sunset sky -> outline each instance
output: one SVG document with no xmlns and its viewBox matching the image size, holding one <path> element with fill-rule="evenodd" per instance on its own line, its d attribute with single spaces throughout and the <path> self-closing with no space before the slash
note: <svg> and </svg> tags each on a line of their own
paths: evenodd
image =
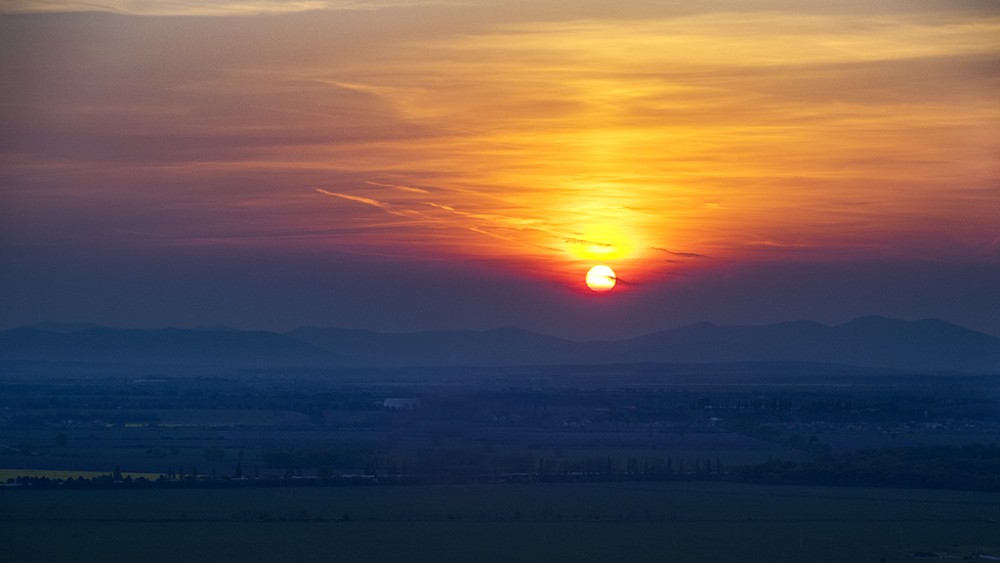
<svg viewBox="0 0 1000 563">
<path fill-rule="evenodd" d="M 777 1 L 417 0 L 239 1 L 95 0 L 84 2 L 9 0 L 0 5 L 0 319 L 2 328 L 48 320 L 140 327 L 217 325 L 276 330 L 312 325 L 399 331 L 514 326 L 572 338 L 623 338 L 691 323 L 756 324 L 798 319 L 837 323 L 870 313 L 908 319 L 936 317 L 1000 336 L 1000 4 L 990 1 Z M 583 277 L 597 263 L 614 267 L 619 283 L 610 293 L 589 292 Z"/>
</svg>

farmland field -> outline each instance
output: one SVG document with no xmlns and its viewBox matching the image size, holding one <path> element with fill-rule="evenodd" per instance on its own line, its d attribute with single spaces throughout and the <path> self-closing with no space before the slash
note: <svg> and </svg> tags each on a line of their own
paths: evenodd
<svg viewBox="0 0 1000 563">
<path fill-rule="evenodd" d="M 996 375 L 816 374 L 810 365 L 749 374 L 681 373 L 669 366 L 612 367 L 575 374 L 572 367 L 539 368 L 530 374 L 495 369 L 466 372 L 460 385 L 451 372 L 412 370 L 370 373 L 363 384 L 352 373 L 166 373 L 77 377 L 64 366 L 42 376 L 12 364 L 0 374 L 0 562 L 176 561 L 680 562 L 905 562 L 920 558 L 1000 555 L 1000 452 L 995 439 L 1000 429 Z"/>
<path fill-rule="evenodd" d="M 0 538 L 7 561 L 273 561 L 277 560 L 354 562 L 385 560 L 432 561 L 742 561 L 753 562 L 808 561 L 914 561 L 914 554 L 963 555 L 998 552 L 1000 533 L 1000 495 L 933 491 L 749 485 L 726 483 L 589 483 L 449 486 L 253 487 L 222 489 L 74 490 L 36 491 L 0 489 Z"/>
<path fill-rule="evenodd" d="M 73 479 L 92 479 L 108 475 L 108 472 L 82 471 L 38 469 L 22 469 L 0 468 L 0 482 L 6 482 L 7 480 L 19 477 L 38 478 L 45 478 L 58 480 Z M 158 478 L 159 474 L 147 473 L 137 473 L 127 472 L 122 474 L 122 477 L 128 477 L 134 479 L 143 478 L 149 480 L 154 480 Z"/>
</svg>

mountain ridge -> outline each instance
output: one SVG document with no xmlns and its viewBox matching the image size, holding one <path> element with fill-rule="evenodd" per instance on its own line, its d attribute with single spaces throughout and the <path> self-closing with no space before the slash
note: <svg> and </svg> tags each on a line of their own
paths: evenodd
<svg viewBox="0 0 1000 563">
<path fill-rule="evenodd" d="M 832 326 L 805 319 L 762 325 L 722 325 L 700 322 L 622 340 L 575 341 L 512 327 L 483 330 L 436 330 L 396 333 L 356 329 L 304 326 L 283 333 L 215 327 L 144 329 L 119 329 L 82 324 L 44 323 L 0 331 L 0 359 L 55 361 L 111 361 L 129 363 L 344 366 L 369 367 L 646 363 L 812 362 L 892 369 L 985 372 L 1000 371 L 1000 339 L 938 319 L 907 321 L 868 315 Z"/>
</svg>

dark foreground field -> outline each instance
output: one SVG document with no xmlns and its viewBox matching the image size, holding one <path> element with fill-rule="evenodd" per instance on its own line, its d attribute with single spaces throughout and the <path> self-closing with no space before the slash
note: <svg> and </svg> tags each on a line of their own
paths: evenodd
<svg viewBox="0 0 1000 563">
<path fill-rule="evenodd" d="M 897 562 L 945 558 L 981 561 L 1000 556 L 1000 378 L 997 374 L 911 373 L 806 364 L 548 366 L 533 368 L 354 370 L 187 368 L 156 366 L 0 362 L 0 563 L 45 562 L 335 561 L 500 562 Z"/>
<path fill-rule="evenodd" d="M 674 483 L 513 484 L 457 486 L 253 487 L 225 489 L 73 490 L 2 490 L 0 494 L 0 560 L 11 563 L 42 561 L 80 562 L 99 561 L 304 561 L 366 562 L 370 561 L 485 562 L 535 561 L 696 562 L 899 562 L 942 557 L 977 560 L 1000 553 L 1000 494 L 849 488 L 803 487 L 690 482 Z"/>
</svg>

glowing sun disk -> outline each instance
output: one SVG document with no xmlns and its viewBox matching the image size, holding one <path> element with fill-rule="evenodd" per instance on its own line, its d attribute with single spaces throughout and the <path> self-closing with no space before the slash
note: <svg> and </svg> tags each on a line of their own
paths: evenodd
<svg viewBox="0 0 1000 563">
<path fill-rule="evenodd" d="M 591 268 L 586 275 L 586 284 L 592 291 L 599 292 L 606 292 L 615 287 L 617 279 L 614 270 L 605 265 L 598 265 Z"/>
</svg>

